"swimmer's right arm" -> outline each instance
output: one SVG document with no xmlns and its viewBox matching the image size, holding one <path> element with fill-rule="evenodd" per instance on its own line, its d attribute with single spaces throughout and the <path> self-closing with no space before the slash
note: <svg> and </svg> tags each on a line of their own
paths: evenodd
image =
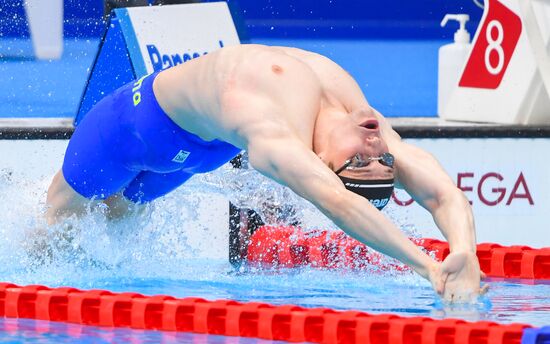
<svg viewBox="0 0 550 344">
<path fill-rule="evenodd" d="M 349 235 L 380 252 L 395 258 L 410 266 L 423 277 L 432 281 L 435 289 L 439 292 L 443 287 L 433 275 L 437 269 L 438 264 L 423 252 L 415 245 L 392 223 L 365 199 L 347 190 L 333 172 L 306 146 L 297 138 L 290 133 L 269 134 L 263 133 L 249 139 L 248 151 L 251 165 L 261 173 L 290 188 L 302 197 L 311 202 Z"/>
</svg>

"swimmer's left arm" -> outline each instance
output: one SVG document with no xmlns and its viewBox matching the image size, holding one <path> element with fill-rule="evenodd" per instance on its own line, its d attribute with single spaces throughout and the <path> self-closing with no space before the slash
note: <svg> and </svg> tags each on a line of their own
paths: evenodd
<svg viewBox="0 0 550 344">
<path fill-rule="evenodd" d="M 419 148 L 403 142 L 399 139 L 394 141 L 389 148 L 396 158 L 396 179 L 417 202 L 431 213 L 438 227 L 449 243 L 451 252 L 466 251 L 475 253 L 476 249 L 475 226 L 471 206 L 462 191 L 456 187 L 454 183 L 434 157 L 427 152 Z"/>
<path fill-rule="evenodd" d="M 338 178 L 319 158 L 316 154 L 292 133 L 274 135 L 274 131 L 270 130 L 252 138 L 247 148 L 251 165 L 262 174 L 290 188 L 299 195 L 309 201 L 349 235 L 380 252 L 395 258 L 410 266 L 423 277 L 433 282 L 434 288 L 440 292 L 443 286 L 439 279 L 435 276 L 437 264 L 408 239 L 405 235 L 380 212 L 365 199 L 345 189 L 343 184 Z"/>
<path fill-rule="evenodd" d="M 444 284 L 443 298 L 448 301 L 454 302 L 473 301 L 477 295 L 485 293 L 487 285 L 480 289 L 480 279 L 483 275 L 476 256 L 476 248 L 475 227 L 471 207 L 465 196 L 454 184 L 451 179 L 432 155 L 423 150 L 396 139 L 390 141 L 390 151 L 395 155 L 396 179 L 411 195 L 416 201 L 431 213 L 438 227 L 448 241 L 451 252 L 442 263 L 439 271 L 440 277 Z"/>
</svg>

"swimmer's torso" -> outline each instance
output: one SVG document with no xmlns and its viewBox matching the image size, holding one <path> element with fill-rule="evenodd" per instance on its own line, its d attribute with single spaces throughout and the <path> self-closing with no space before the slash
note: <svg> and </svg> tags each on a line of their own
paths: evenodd
<svg viewBox="0 0 550 344">
<path fill-rule="evenodd" d="M 258 126 L 262 126 L 261 130 L 266 131 L 265 126 L 270 126 L 269 131 L 292 130 L 307 145 L 311 147 L 316 118 L 323 107 L 331 106 L 344 108 L 345 104 L 331 88 L 331 80 L 337 78 L 345 72 L 333 62 L 323 56 L 297 49 L 254 45 L 242 45 L 233 47 L 228 47 L 162 72 L 155 80 L 154 88 L 155 94 L 161 106 L 176 123 L 184 129 L 199 136 L 206 141 L 218 139 L 228 142 L 238 147 L 246 149 L 247 139 Z"/>
</svg>

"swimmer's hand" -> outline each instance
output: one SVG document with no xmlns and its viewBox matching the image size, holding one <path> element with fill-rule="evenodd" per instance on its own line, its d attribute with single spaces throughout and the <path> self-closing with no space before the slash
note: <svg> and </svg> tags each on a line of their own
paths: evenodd
<svg viewBox="0 0 550 344">
<path fill-rule="evenodd" d="M 443 262 L 432 267 L 429 278 L 436 292 L 442 297 L 444 301 L 454 303 L 466 303 L 475 302 L 478 296 L 484 294 L 488 288 L 487 284 L 480 289 L 480 279 L 486 276 L 481 272 L 476 255 L 472 252 L 451 252 Z"/>
</svg>

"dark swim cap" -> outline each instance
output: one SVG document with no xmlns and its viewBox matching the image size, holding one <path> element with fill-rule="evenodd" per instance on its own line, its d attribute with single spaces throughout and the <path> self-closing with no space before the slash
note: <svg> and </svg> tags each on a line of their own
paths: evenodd
<svg viewBox="0 0 550 344">
<path fill-rule="evenodd" d="M 379 210 L 382 210 L 388 203 L 391 197 L 394 187 L 394 179 L 380 180 L 364 180 L 348 178 L 338 175 L 344 184 L 346 189 L 367 199 L 374 206 Z"/>
</svg>

